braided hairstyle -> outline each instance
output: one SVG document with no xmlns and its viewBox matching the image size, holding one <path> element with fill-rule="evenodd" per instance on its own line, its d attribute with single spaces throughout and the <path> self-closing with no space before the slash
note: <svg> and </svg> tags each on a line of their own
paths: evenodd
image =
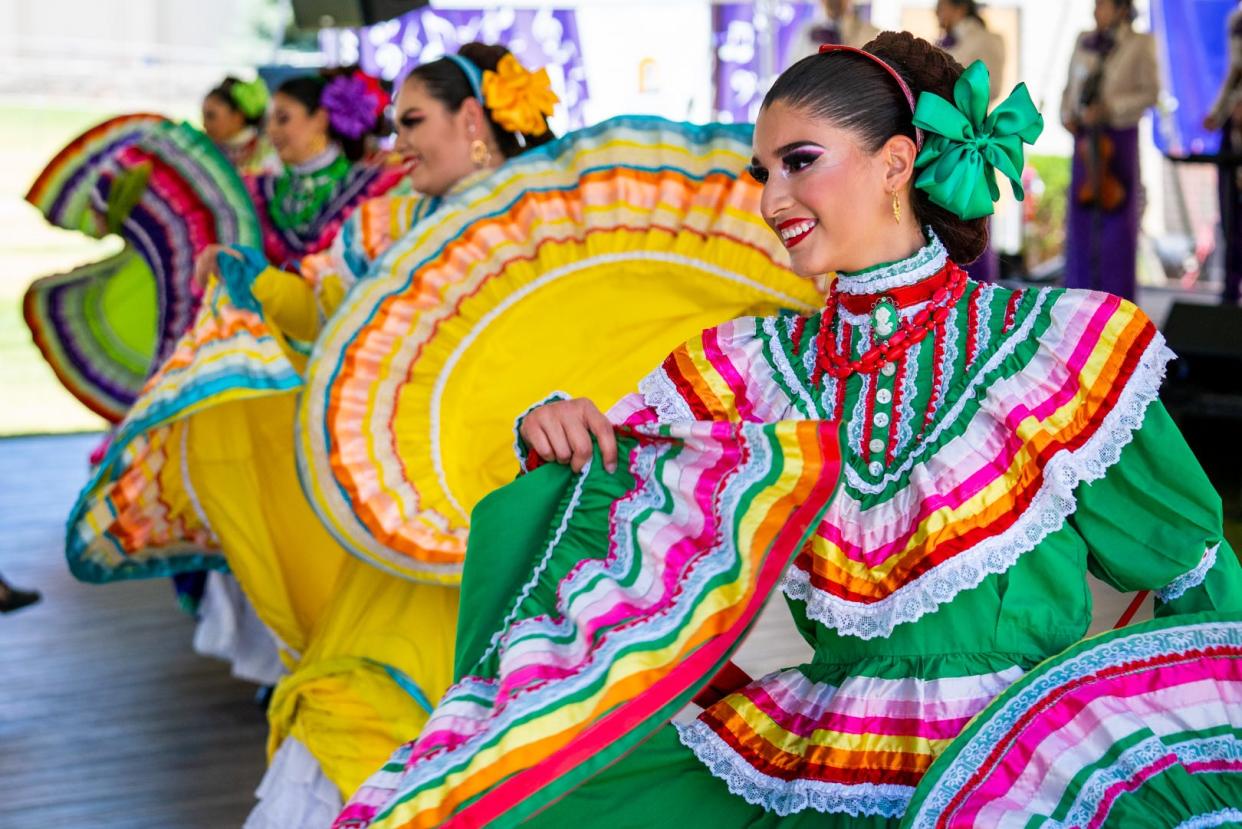
<svg viewBox="0 0 1242 829">
<path fill-rule="evenodd" d="M 846 52 L 831 52 L 809 56 L 794 64 L 779 77 L 764 98 L 763 109 L 779 102 L 854 133 L 866 152 L 874 154 L 893 136 L 903 135 L 915 141 L 913 114 L 904 93 L 883 68 L 864 57 Z M 862 47 L 892 67 L 905 80 L 915 97 L 925 90 L 953 101 L 953 87 L 964 68 L 940 48 L 907 32 L 884 32 Z M 933 204 L 925 192 L 912 186 L 911 199 L 915 215 L 922 225 L 931 227 L 944 244 L 951 258 L 962 266 L 976 260 L 986 249 L 989 236 L 987 218 L 964 220 L 944 208 Z"/>
<path fill-rule="evenodd" d="M 421 65 L 412 70 L 406 80 L 415 79 L 421 82 L 429 95 L 443 104 L 449 112 L 456 113 L 467 99 L 474 98 L 475 94 L 465 73 L 460 66 L 445 57 Z M 540 135 L 522 134 L 520 142 L 517 133 L 508 131 L 495 122 L 490 111 L 484 106 L 484 112 L 499 149 L 505 158 L 512 158 L 530 149 L 552 141 L 556 137 L 550 128 Z M 458 55 L 470 61 L 482 72 L 496 71 L 501 59 L 510 54 L 510 50 L 503 46 L 473 42 L 463 45 L 458 51 Z"/>
</svg>

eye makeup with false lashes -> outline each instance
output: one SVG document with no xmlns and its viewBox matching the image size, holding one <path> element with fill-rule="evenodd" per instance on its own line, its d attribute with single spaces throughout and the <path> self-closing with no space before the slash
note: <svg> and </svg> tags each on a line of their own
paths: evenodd
<svg viewBox="0 0 1242 829">
<path fill-rule="evenodd" d="M 813 144 L 803 143 L 782 147 L 777 153 L 781 160 L 779 174 L 786 179 L 804 170 L 826 154 L 826 149 Z M 758 164 L 757 160 L 753 160 L 747 168 L 752 177 L 762 184 L 768 181 L 770 174 L 769 169 Z"/>
<path fill-rule="evenodd" d="M 398 123 L 404 128 L 409 129 L 417 126 L 423 121 L 423 117 L 417 114 L 413 111 L 407 111 L 400 116 Z"/>
</svg>

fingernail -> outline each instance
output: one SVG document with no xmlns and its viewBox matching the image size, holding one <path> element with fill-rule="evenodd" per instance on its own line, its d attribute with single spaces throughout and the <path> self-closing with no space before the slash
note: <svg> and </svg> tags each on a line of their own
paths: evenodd
<svg viewBox="0 0 1242 829">
<path fill-rule="evenodd" d="M 606 464 L 606 469 L 609 474 L 615 474 L 617 467 L 616 463 Z"/>
</svg>

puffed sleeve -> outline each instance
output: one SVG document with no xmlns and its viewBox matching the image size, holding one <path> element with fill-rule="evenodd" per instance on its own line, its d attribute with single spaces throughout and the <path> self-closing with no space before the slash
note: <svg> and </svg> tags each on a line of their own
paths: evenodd
<svg viewBox="0 0 1242 829">
<path fill-rule="evenodd" d="M 1158 401 L 1150 404 L 1141 427 L 1103 478 L 1079 487 L 1077 510 L 1070 520 L 1088 546 L 1090 570 L 1102 580 L 1123 591 L 1154 590 L 1157 617 L 1210 610 L 1242 610 L 1242 571 L 1235 553 L 1223 536 L 1221 500 L 1163 405 Z"/>
<path fill-rule="evenodd" d="M 606 412 L 608 419 L 616 425 L 664 424 L 697 421 L 729 421 L 774 422 L 788 416 L 789 404 L 770 375 L 773 370 L 763 357 L 764 344 L 759 332 L 771 318 L 747 317 L 705 330 L 673 351 L 659 366 L 640 381 L 637 392 L 626 395 Z M 570 397 L 562 392 L 556 392 L 526 410 L 515 423 L 515 450 L 523 472 L 535 468 L 540 462 L 521 438 L 521 426 L 524 418 L 541 405 Z"/>
</svg>

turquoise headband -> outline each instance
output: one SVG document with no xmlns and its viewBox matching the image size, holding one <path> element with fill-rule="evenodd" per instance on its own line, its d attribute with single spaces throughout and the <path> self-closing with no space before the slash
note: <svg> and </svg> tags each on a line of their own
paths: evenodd
<svg viewBox="0 0 1242 829">
<path fill-rule="evenodd" d="M 458 54 L 447 54 L 443 56 L 457 65 L 465 75 L 476 98 L 481 104 L 485 101 L 482 91 L 482 74 L 480 70 L 472 61 Z"/>
</svg>

